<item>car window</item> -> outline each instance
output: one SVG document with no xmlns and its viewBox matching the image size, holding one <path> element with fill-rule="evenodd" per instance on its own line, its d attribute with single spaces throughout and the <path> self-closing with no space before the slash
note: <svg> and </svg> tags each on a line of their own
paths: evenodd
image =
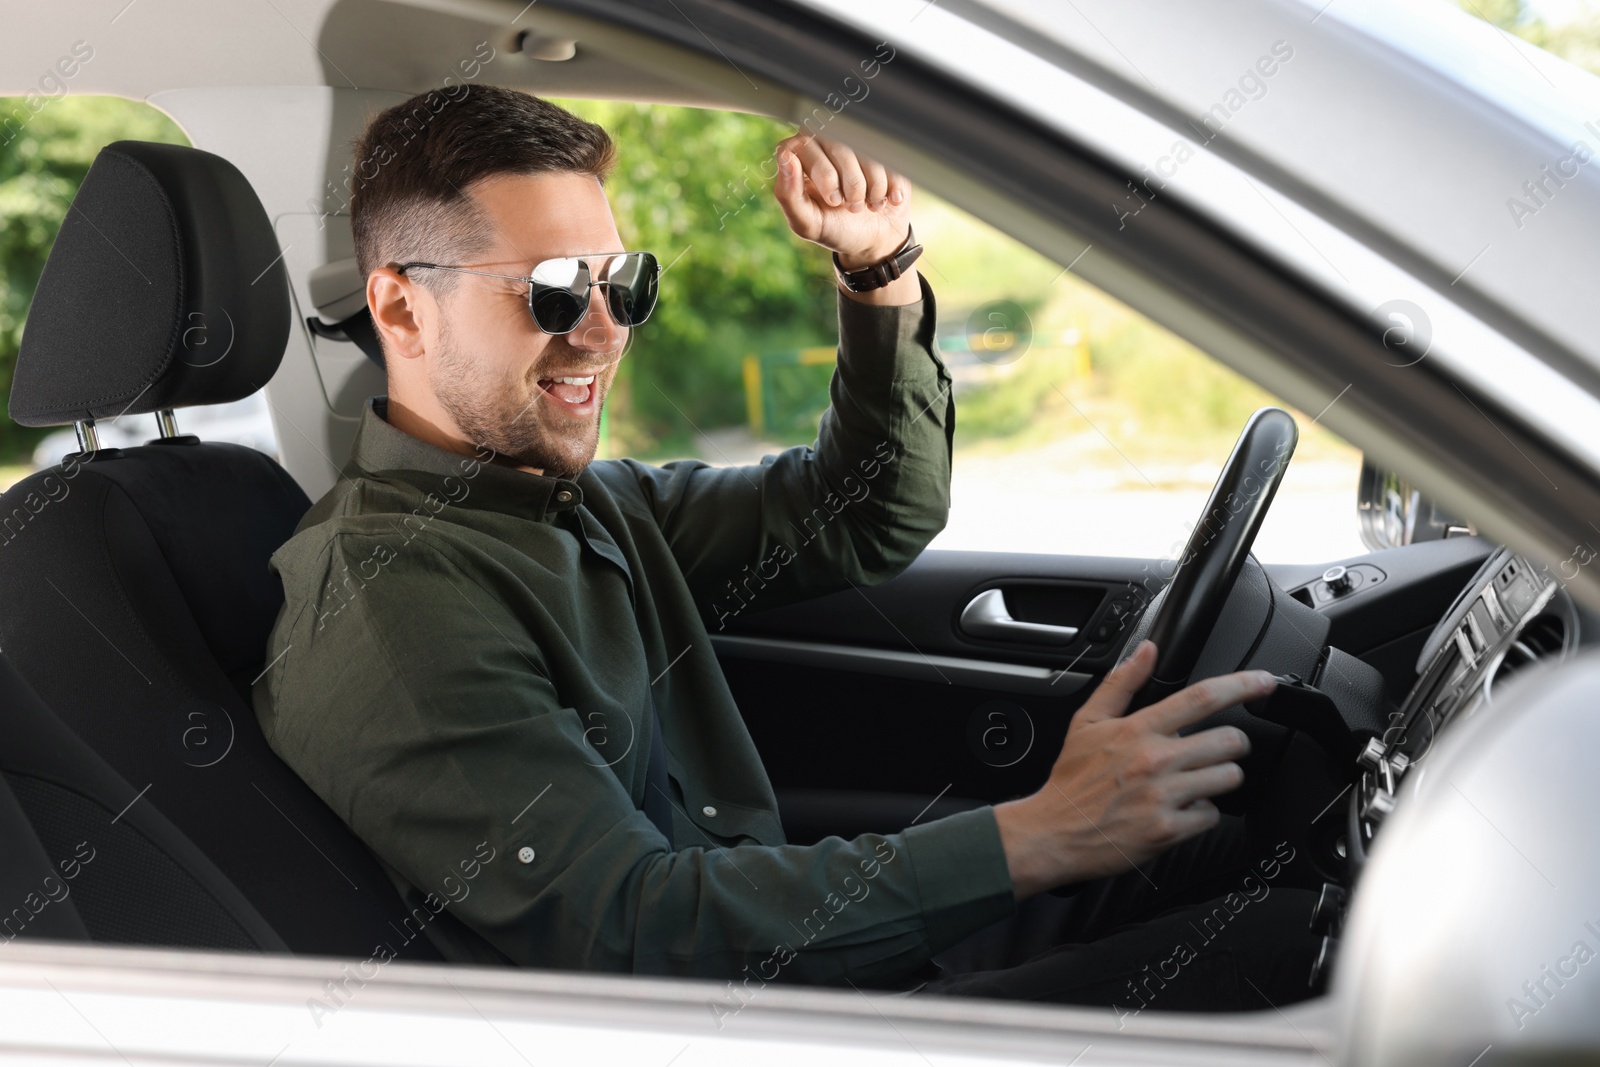
<svg viewBox="0 0 1600 1067">
<path fill-rule="evenodd" d="M 913 194 L 913 220 L 925 252 L 918 262 L 938 301 L 938 347 L 954 379 L 957 408 L 951 516 L 932 548 L 1169 558 L 1178 554 L 1243 423 L 1257 407 L 1282 402 L 1079 276 L 919 187 Z M 676 107 L 561 100 L 562 105 L 613 129 L 623 154 L 608 187 L 624 242 L 656 252 L 665 265 L 660 310 L 633 338 L 607 413 L 602 456 L 630 455 L 657 462 L 688 455 L 717 465 L 755 462 L 774 449 L 813 442 L 834 364 L 837 333 L 831 263 L 827 254 L 792 237 L 771 194 L 772 149 L 793 127 L 755 116 Z M 1316 422 L 1319 413 L 1296 412 L 1301 441 L 1257 542 L 1256 555 L 1266 562 L 1319 562 L 1362 554 L 1355 510 L 1360 453 Z"/>
<path fill-rule="evenodd" d="M 1177 554 L 1249 412 L 1276 399 L 1077 275 L 919 187 L 912 208 L 924 254 L 918 263 L 939 301 L 939 349 L 955 381 L 957 420 L 950 520 L 932 548 L 1165 558 Z M 613 130 L 624 152 L 608 189 L 625 243 L 656 252 L 664 267 L 661 305 L 635 337 L 607 406 L 600 454 L 660 462 L 690 455 L 718 465 L 754 462 L 775 449 L 812 442 L 826 398 L 838 338 L 828 254 L 793 237 L 771 196 L 772 148 L 794 128 L 759 116 L 702 109 L 583 100 L 557 101 Z M 78 97 L 57 101 L 0 144 L 0 192 L 28 209 L 8 216 L 0 325 L 0 371 L 9 382 L 29 296 L 69 200 L 100 146 L 123 137 L 186 143 L 181 131 L 152 107 L 114 98 Z M 1317 562 L 1361 553 L 1354 507 L 1360 453 L 1298 411 L 1302 440 L 1257 543 L 1257 556 L 1269 562 Z M 179 429 L 278 453 L 264 393 L 243 400 L 179 413 Z M 76 449 L 74 433 L 16 427 L 0 412 L 0 482 L 7 483 Z M 129 417 L 101 427 L 107 445 L 138 444 L 154 434 L 153 416 Z"/>
</svg>

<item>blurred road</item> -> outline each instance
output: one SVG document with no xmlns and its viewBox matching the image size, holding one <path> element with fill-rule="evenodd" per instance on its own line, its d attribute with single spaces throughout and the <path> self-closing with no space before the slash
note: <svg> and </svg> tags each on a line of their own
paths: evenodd
<svg viewBox="0 0 1600 1067">
<path fill-rule="evenodd" d="M 936 549 L 1032 552 L 1162 559 L 1176 558 L 1203 509 L 1219 468 L 1210 463 L 1181 466 L 1138 465 L 1112 453 L 1097 439 L 1061 439 L 1039 447 L 998 454 L 956 451 L 952 485 L 952 512 L 948 526 L 929 546 Z M 1358 534 L 1355 506 L 1360 457 L 1292 461 L 1254 548 L 1258 560 L 1274 563 L 1325 563 L 1366 553 Z M 752 438 L 743 428 L 730 428 L 699 437 L 695 454 L 715 465 L 758 463 L 762 456 L 783 447 Z"/>
<path fill-rule="evenodd" d="M 1179 557 L 1188 536 L 1205 507 L 1217 471 L 1200 469 L 1180 481 L 1176 471 L 1144 470 L 1158 487 L 1104 469 L 1073 474 L 1035 461 L 1041 457 L 1025 452 L 1006 457 L 956 457 L 952 486 L 952 513 L 948 527 L 932 542 L 932 548 L 1036 552 L 1166 559 Z M 1364 554 L 1355 517 L 1359 463 L 1321 462 L 1291 463 L 1254 547 L 1258 560 L 1274 563 L 1322 563 Z"/>
</svg>

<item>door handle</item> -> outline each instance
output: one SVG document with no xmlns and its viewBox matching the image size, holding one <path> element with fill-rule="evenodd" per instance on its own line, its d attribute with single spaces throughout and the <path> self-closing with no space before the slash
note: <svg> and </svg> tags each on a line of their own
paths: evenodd
<svg viewBox="0 0 1600 1067">
<path fill-rule="evenodd" d="M 979 593 L 964 609 L 960 617 L 960 629 L 973 636 L 998 640 L 1021 641 L 1042 644 L 1069 645 L 1079 633 L 1078 627 L 1019 621 L 1012 618 L 1006 607 L 1002 590 L 994 588 Z"/>
</svg>

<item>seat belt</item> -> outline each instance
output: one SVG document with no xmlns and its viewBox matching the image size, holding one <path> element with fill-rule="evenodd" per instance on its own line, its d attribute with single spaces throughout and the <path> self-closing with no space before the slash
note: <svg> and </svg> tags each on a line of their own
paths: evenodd
<svg viewBox="0 0 1600 1067">
<path fill-rule="evenodd" d="M 675 849 L 666 754 L 662 728 L 652 692 L 650 698 L 651 739 L 650 750 L 647 762 L 647 780 L 643 811 L 665 838 L 670 849 Z"/>
</svg>

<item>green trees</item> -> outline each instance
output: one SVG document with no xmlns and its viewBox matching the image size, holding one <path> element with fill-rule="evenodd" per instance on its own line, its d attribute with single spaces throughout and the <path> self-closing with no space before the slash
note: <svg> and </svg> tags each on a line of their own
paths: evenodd
<svg viewBox="0 0 1600 1067">
<path fill-rule="evenodd" d="M 51 245 L 74 194 L 97 153 L 104 145 L 123 138 L 188 144 L 183 132 L 161 112 L 138 102 L 106 97 L 37 97 L 29 98 L 0 98 L 0 115 L 15 117 L 0 127 L 0 396 L 8 396 L 27 310 Z M 22 462 L 45 431 L 21 428 L 0 412 L 0 463 Z"/>
<path fill-rule="evenodd" d="M 748 351 L 834 344 L 837 338 L 836 305 L 829 254 L 792 234 L 771 192 L 775 146 L 795 128 L 763 117 L 698 109 L 563 99 L 554 102 L 608 129 L 619 146 L 619 163 L 608 184 L 609 197 L 625 247 L 655 252 L 664 267 L 658 308 L 635 336 L 608 405 L 612 454 L 658 454 L 680 448 L 694 431 L 745 422 L 741 362 Z"/>
</svg>

